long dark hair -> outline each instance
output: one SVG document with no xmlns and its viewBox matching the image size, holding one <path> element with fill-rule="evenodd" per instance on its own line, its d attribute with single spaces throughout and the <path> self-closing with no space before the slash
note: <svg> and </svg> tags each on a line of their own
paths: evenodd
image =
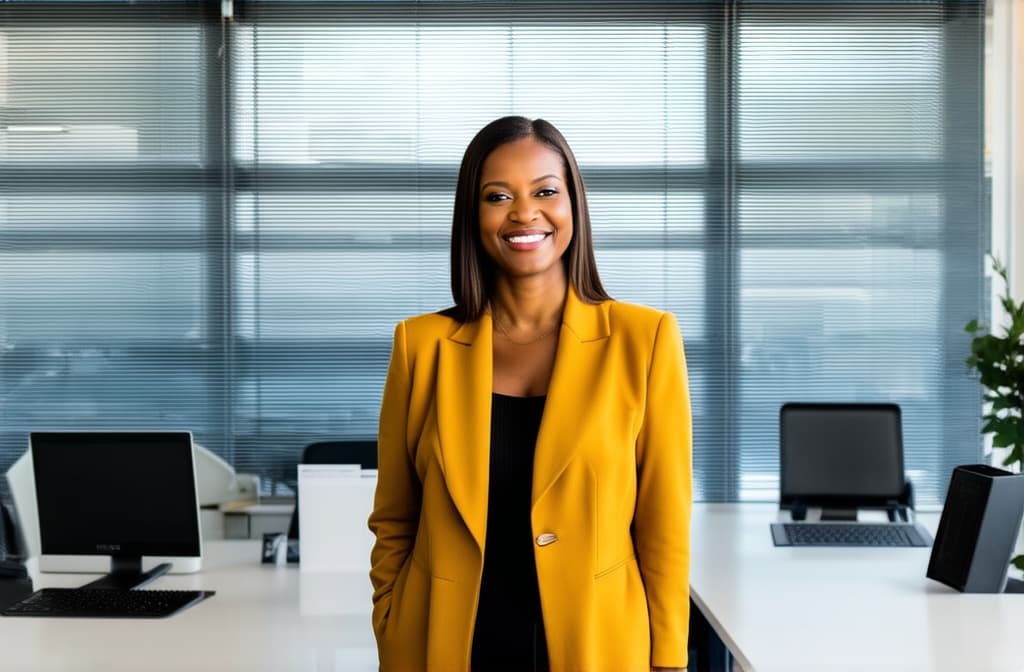
<svg viewBox="0 0 1024 672">
<path fill-rule="evenodd" d="M 465 151 L 460 168 L 455 198 L 451 244 L 451 285 L 455 306 L 444 312 L 461 322 L 473 322 L 482 315 L 492 297 L 496 272 L 494 263 L 482 246 L 479 228 L 479 184 L 484 160 L 498 147 L 509 142 L 529 137 L 539 140 L 560 154 L 565 167 L 573 216 L 573 235 L 563 259 L 570 285 L 585 303 L 598 303 L 611 298 L 605 291 L 600 280 L 594 255 L 590 220 L 584 185 L 575 157 L 562 134 L 550 123 L 542 119 L 531 120 L 520 116 L 507 116 L 491 122 L 478 132 Z"/>
</svg>

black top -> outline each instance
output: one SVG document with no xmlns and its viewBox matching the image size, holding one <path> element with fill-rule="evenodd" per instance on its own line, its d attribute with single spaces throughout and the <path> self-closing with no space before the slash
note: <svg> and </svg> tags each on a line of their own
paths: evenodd
<svg viewBox="0 0 1024 672">
<path fill-rule="evenodd" d="M 513 397 L 494 393 L 492 397 L 492 407 L 488 511 L 483 570 L 472 652 L 472 671 L 477 672 L 497 670 L 548 670 L 548 664 L 533 548 L 532 526 L 530 517 L 534 451 L 546 397 Z"/>
</svg>

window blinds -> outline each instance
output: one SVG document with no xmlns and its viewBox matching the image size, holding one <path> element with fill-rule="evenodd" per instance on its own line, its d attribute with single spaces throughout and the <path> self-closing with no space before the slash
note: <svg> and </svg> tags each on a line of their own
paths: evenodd
<svg viewBox="0 0 1024 672">
<path fill-rule="evenodd" d="M 218 118 L 213 114 L 219 28 L 205 18 L 204 2 L 113 4 L 29 2 L 0 4 L 0 468 L 5 468 L 26 448 L 28 431 L 44 428 L 166 427 L 193 429 L 204 443 L 217 450 L 226 448 L 225 316 L 222 312 L 224 285 L 216 283 L 218 243 L 223 227 L 219 204 L 223 201 Z"/>
<path fill-rule="evenodd" d="M 735 79 L 732 250 L 737 349 L 733 352 L 738 488 L 740 498 L 771 498 L 776 490 L 778 408 L 784 401 L 893 401 L 902 407 L 906 469 L 921 502 L 941 501 L 953 465 L 980 459 L 977 386 L 968 378 L 963 361 L 969 347 L 963 325 L 980 312 L 983 294 L 981 263 L 986 228 L 982 176 L 982 8 L 980 3 L 873 3 L 780 5 L 752 2 L 738 4 L 734 29 Z"/>
<path fill-rule="evenodd" d="M 193 429 L 199 441 L 270 484 L 290 485 L 301 446 L 313 440 L 374 436 L 393 323 L 409 315 L 448 307 L 448 239 L 456 170 L 466 143 L 483 124 L 505 113 L 547 118 L 561 129 L 576 152 L 588 186 L 599 269 L 612 296 L 676 312 L 686 344 L 695 419 L 695 494 L 703 500 L 774 499 L 777 487 L 778 407 L 786 400 L 894 401 L 903 407 L 908 471 L 924 504 L 941 499 L 951 466 L 980 458 L 979 391 L 962 366 L 968 343 L 961 327 L 984 307 L 981 268 L 985 226 L 981 158 L 981 5 L 973 2 L 790 3 L 236 2 L 232 20 L 209 15 L 204 3 L 141 3 L 104 12 L 84 3 L 12 3 L 0 10 L 0 191 L 0 467 L 24 450 L 26 431 L 39 426 L 172 426 Z"/>
</svg>

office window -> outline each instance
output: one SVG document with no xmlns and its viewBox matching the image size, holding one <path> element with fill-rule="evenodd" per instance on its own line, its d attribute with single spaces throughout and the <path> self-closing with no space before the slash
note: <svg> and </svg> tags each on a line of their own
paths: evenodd
<svg viewBox="0 0 1024 672">
<path fill-rule="evenodd" d="M 940 501 L 953 465 L 980 458 L 977 392 L 962 363 L 969 346 L 961 327 L 980 312 L 984 211 L 981 153 L 981 6 L 927 4 L 807 8 L 741 2 L 736 28 L 735 175 L 736 297 L 738 498 L 769 499 L 775 494 L 778 407 L 786 401 L 893 401 L 902 406 L 906 468 L 923 502 Z"/>
<path fill-rule="evenodd" d="M 234 2 L 234 18 L 223 22 L 209 2 L 134 3 L 113 9 L 87 3 L 16 2 L 0 14 L 0 212 L 0 469 L 23 450 L 26 431 L 43 426 L 183 426 L 242 470 L 261 474 L 269 491 L 288 492 L 301 446 L 313 440 L 373 436 L 394 323 L 406 316 L 449 306 L 448 239 L 456 171 L 473 132 L 505 113 L 548 118 L 566 134 L 587 179 L 599 268 L 612 296 L 675 311 L 686 343 L 695 420 L 695 493 L 703 500 L 773 499 L 777 488 L 777 415 L 781 402 L 800 400 L 894 401 L 903 407 L 908 467 L 923 504 L 940 501 L 951 466 L 980 458 L 979 391 L 962 366 L 968 343 L 961 326 L 983 310 L 984 193 L 981 168 L 981 2 L 798 3 Z"/>
<path fill-rule="evenodd" d="M 693 352 L 699 352 L 705 337 L 704 270 L 705 203 L 708 181 L 706 85 L 711 31 L 719 30 L 705 6 L 670 5 L 641 9 L 609 7 L 596 16 L 590 6 L 502 5 L 483 3 L 380 3 L 370 6 L 250 3 L 243 7 L 233 39 L 237 123 L 234 130 L 237 324 L 241 352 L 236 463 L 259 468 L 269 449 L 319 436 L 374 436 L 392 333 L 397 320 L 451 305 L 448 272 L 452 206 L 457 168 L 471 136 L 487 122 L 509 113 L 550 119 L 567 135 L 587 176 L 600 266 L 608 289 L 617 297 L 665 307 L 679 314 Z"/>
<path fill-rule="evenodd" d="M 210 242 L 220 229 L 221 181 L 208 86 L 217 79 L 202 2 L 109 4 L 17 2 L 0 6 L 0 470 L 26 449 L 28 431 L 47 428 L 153 427 L 190 429 L 215 451 L 226 447 L 223 417 L 225 379 L 215 317 L 221 298 L 214 285 L 217 247 Z"/>
</svg>

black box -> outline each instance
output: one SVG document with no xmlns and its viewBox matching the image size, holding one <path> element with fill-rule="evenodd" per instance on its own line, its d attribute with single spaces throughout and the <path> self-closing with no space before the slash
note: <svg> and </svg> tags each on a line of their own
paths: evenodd
<svg viewBox="0 0 1024 672">
<path fill-rule="evenodd" d="M 926 575 L 959 591 L 970 593 L 1001 593 L 1007 588 L 1007 572 L 1024 514 L 1024 476 L 985 465 L 962 465 L 954 469 L 934 543 Z"/>
</svg>

